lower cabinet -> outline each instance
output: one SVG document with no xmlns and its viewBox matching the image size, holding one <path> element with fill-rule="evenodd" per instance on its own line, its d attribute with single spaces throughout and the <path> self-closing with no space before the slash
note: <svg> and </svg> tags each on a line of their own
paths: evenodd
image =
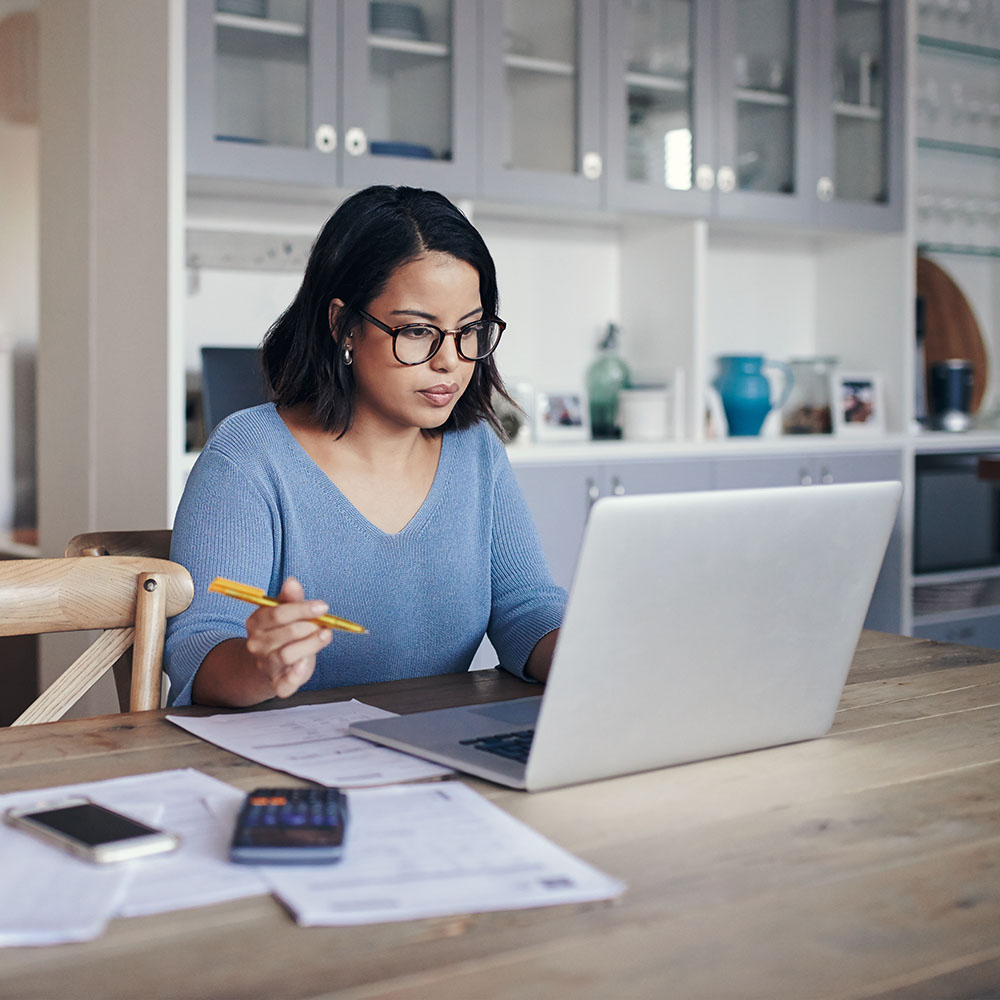
<svg viewBox="0 0 1000 1000">
<path fill-rule="evenodd" d="M 936 623 L 916 624 L 913 629 L 913 633 L 916 637 L 993 649 L 1000 649 L 1000 611 L 994 610 L 980 615 L 969 615 L 969 617 Z"/>
<path fill-rule="evenodd" d="M 531 463 L 514 461 L 514 469 L 538 529 L 543 547 L 557 584 L 570 588 L 589 510 L 599 496 L 792 485 L 821 486 L 825 484 L 902 479 L 902 454 L 898 451 L 888 451 L 841 452 L 819 456 L 812 454 L 787 454 L 748 457 L 636 459 L 625 459 L 614 462 L 561 462 Z M 866 627 L 899 633 L 902 621 L 903 553 L 902 517 L 898 515 L 865 623 Z"/>
<path fill-rule="evenodd" d="M 707 459 L 682 460 L 632 460 L 606 464 L 572 463 L 516 464 L 514 468 L 540 536 L 543 548 L 556 582 L 568 590 L 571 584 L 588 514 L 594 502 L 604 496 L 712 489 L 712 461 Z"/>
</svg>

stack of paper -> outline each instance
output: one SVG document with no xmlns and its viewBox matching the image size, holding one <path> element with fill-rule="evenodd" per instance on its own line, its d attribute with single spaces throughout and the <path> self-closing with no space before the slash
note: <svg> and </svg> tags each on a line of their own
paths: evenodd
<svg viewBox="0 0 1000 1000">
<path fill-rule="evenodd" d="M 454 774 L 450 769 L 392 749 L 376 745 L 347 733 L 349 723 L 377 718 L 392 717 L 392 713 L 353 700 L 348 702 L 293 707 L 248 713 L 230 713 L 203 717 L 167 716 L 168 720 L 207 741 L 272 768 L 331 787 L 348 788 L 373 786 L 429 779 Z"/>
</svg>

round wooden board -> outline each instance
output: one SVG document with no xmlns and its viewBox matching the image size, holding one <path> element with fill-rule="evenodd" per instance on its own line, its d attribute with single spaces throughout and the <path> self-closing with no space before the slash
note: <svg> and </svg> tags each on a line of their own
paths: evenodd
<svg viewBox="0 0 1000 1000">
<path fill-rule="evenodd" d="M 984 395 L 988 379 L 988 359 L 984 342 L 976 317 L 960 288 L 946 271 L 933 261 L 923 257 L 917 257 L 917 293 L 924 301 L 925 331 L 924 351 L 927 377 L 927 398 L 930 399 L 930 370 L 935 362 L 958 358 L 970 360 L 973 365 L 973 385 L 972 412 L 978 411 Z"/>
</svg>

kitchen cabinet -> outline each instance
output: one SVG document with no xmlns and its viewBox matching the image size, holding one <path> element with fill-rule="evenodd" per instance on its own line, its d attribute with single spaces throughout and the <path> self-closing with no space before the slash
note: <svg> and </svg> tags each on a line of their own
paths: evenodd
<svg viewBox="0 0 1000 1000">
<path fill-rule="evenodd" d="M 473 194 L 477 153 L 476 54 L 477 11 L 475 5 L 454 0 L 418 0 L 406 5 L 373 4 L 335 0 L 277 0 L 255 4 L 247 0 L 189 0 L 187 10 L 187 93 L 199 96 L 187 102 L 188 175 L 327 187 L 361 187 L 371 183 L 398 182 L 403 175 L 411 185 L 443 189 L 454 195 Z M 256 7 L 264 17 L 244 13 Z"/>
<path fill-rule="evenodd" d="M 480 60 L 483 115 L 481 193 L 483 198 L 597 209 L 602 201 L 603 150 L 601 113 L 602 11 L 601 0 L 503 0 L 482 4 L 482 51 Z"/>
<path fill-rule="evenodd" d="M 878 228 L 902 228 L 904 0 L 574 0 L 465 2 L 430 0 L 398 6 L 336 0 L 271 0 L 264 17 L 235 12 L 255 7 L 252 0 L 188 0 L 188 92 L 200 97 L 188 102 L 188 173 L 192 175 L 349 189 L 384 181 L 438 188 L 453 196 L 535 205 Z M 414 24 L 379 21 L 404 10 Z"/>
<path fill-rule="evenodd" d="M 607 161 L 607 207 L 697 214 L 708 217 L 899 230 L 903 225 L 905 138 L 905 3 L 895 0 L 723 0 L 706 3 L 610 0 L 607 9 L 606 79 Z"/>
<path fill-rule="evenodd" d="M 585 462 L 518 463 L 515 458 L 514 469 L 539 533 L 546 556 L 557 583 L 568 589 L 571 584 L 588 514 L 593 503 L 601 497 L 662 492 L 678 492 L 712 488 L 712 462 L 707 459 L 620 460 L 605 463 Z"/>
</svg>

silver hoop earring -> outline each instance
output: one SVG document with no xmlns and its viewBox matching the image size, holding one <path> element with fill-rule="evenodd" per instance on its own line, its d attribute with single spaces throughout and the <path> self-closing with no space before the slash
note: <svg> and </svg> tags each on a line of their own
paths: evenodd
<svg viewBox="0 0 1000 1000">
<path fill-rule="evenodd" d="M 350 344 L 345 344 L 343 351 L 343 363 L 348 366 L 352 365 L 353 362 L 352 349 Z"/>
</svg>

